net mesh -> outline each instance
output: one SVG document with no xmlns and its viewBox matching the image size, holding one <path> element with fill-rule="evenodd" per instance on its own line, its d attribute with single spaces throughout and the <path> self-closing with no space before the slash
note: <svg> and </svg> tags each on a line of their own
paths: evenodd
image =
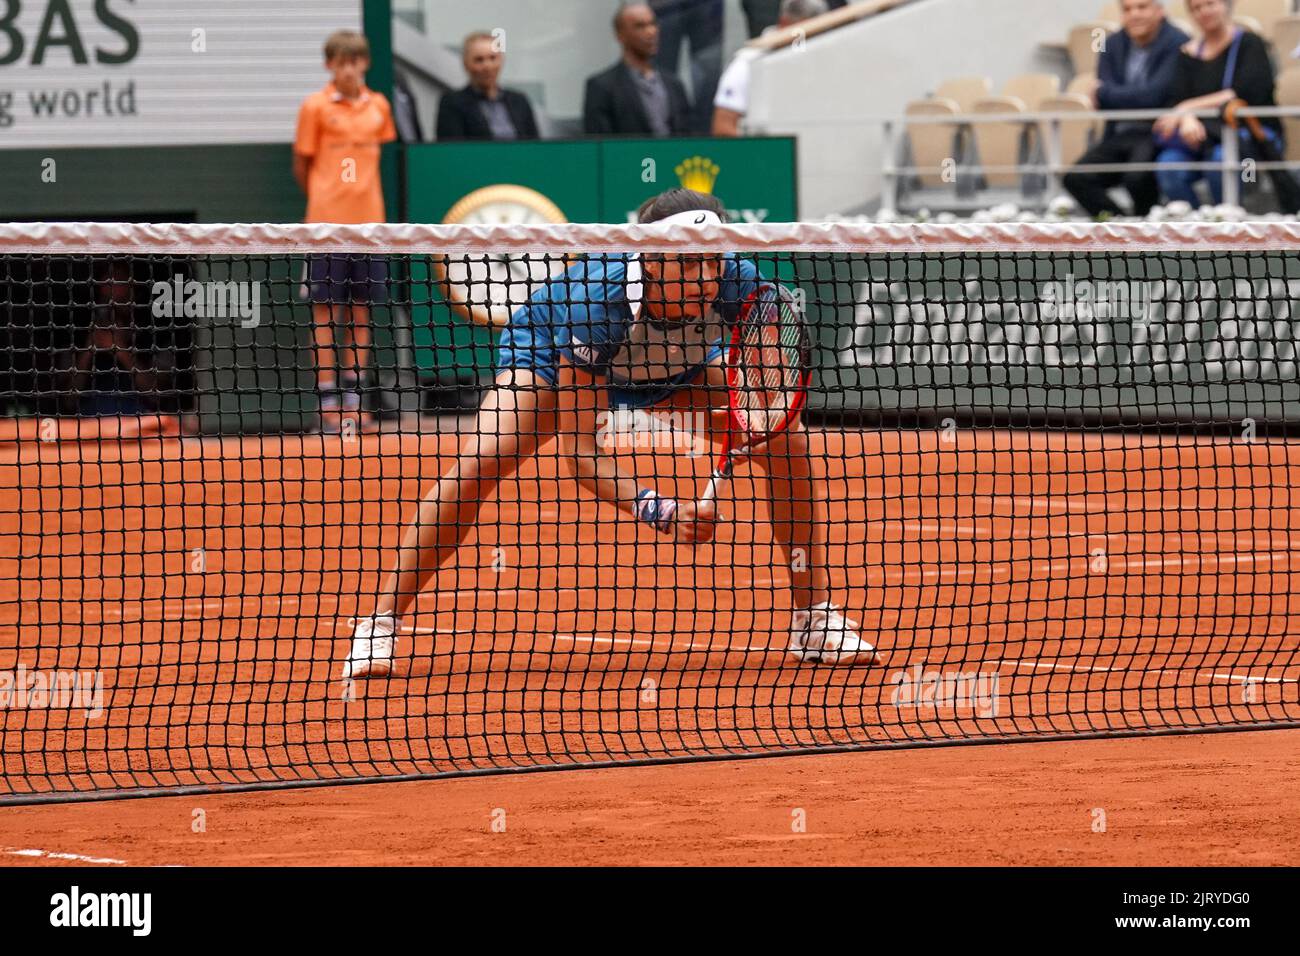
<svg viewBox="0 0 1300 956">
<path fill-rule="evenodd" d="M 739 324 L 731 379 L 735 394 L 734 408 L 738 422 L 750 436 L 764 437 L 783 427 L 793 410 L 797 409 L 803 393 L 808 350 L 803 317 L 790 299 L 772 287 L 763 287 L 751 308 L 744 313 Z"/>
<path fill-rule="evenodd" d="M 0 802 L 24 802 L 221 786 L 253 787 L 744 754 L 1300 725 L 1296 549 L 1300 548 L 1299 375 L 1300 233 L 1285 227 L 858 229 L 796 225 L 715 230 L 574 227 L 536 229 L 88 226 L 0 226 L 0 713 Z M 704 368 L 758 278 L 802 295 L 815 371 L 802 429 L 741 467 L 725 487 L 713 540 L 692 547 L 650 525 L 637 489 L 688 502 L 704 487 L 719 440 L 715 412 L 727 402 Z M 727 264 L 708 315 L 674 324 L 628 310 L 627 255 L 724 252 Z M 368 620 L 419 528 L 438 541 L 415 565 L 387 675 L 344 679 L 357 619 Z M 851 634 L 794 630 L 794 611 L 829 599 L 879 656 L 868 667 L 835 663 Z M 544 412 L 510 423 L 524 403 Z"/>
</svg>

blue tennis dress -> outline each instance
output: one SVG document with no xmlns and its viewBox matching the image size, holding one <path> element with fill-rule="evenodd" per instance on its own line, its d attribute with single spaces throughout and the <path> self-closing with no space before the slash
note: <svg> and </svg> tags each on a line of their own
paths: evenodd
<svg viewBox="0 0 1300 956">
<path fill-rule="evenodd" d="M 667 399 L 675 390 L 696 381 L 706 366 L 719 358 L 729 325 L 736 321 L 741 305 L 754 292 L 761 277 L 752 261 L 724 255 L 718 295 L 704 317 L 695 322 L 658 322 L 641 309 L 642 290 L 639 258 L 631 255 L 591 256 L 570 267 L 563 276 L 535 291 L 526 304 L 515 312 L 499 340 L 498 369 L 527 368 L 552 385 L 556 385 L 558 356 L 607 381 L 611 407 L 645 408 Z"/>
</svg>

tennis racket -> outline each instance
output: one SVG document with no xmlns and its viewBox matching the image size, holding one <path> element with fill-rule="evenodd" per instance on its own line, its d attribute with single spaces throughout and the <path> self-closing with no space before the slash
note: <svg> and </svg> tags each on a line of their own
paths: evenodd
<svg viewBox="0 0 1300 956">
<path fill-rule="evenodd" d="M 806 401 L 811 374 L 811 344 L 800 307 L 791 293 L 780 285 L 764 283 L 744 302 L 725 355 L 730 425 L 725 446 L 699 503 L 713 501 L 722 483 L 730 477 L 737 463 L 748 457 L 754 450 L 792 426 L 797 421 Z"/>
</svg>

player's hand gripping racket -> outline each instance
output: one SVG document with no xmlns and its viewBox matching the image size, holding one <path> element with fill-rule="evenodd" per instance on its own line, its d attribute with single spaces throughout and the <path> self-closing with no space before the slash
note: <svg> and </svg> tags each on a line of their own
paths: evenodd
<svg viewBox="0 0 1300 956">
<path fill-rule="evenodd" d="M 699 504 L 712 501 L 739 461 L 796 423 L 805 404 L 811 373 L 811 345 L 802 312 L 791 293 L 779 284 L 763 283 L 743 305 L 725 354 L 730 426 L 725 445 Z"/>
</svg>

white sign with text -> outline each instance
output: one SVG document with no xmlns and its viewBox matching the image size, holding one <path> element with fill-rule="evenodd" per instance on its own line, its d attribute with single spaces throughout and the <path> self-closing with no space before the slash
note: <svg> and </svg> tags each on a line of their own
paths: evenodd
<svg viewBox="0 0 1300 956">
<path fill-rule="evenodd" d="M 322 51 L 325 38 L 336 29 L 361 29 L 361 0 L 0 0 L 0 148 L 291 142 L 303 97 L 327 83 Z"/>
</svg>

